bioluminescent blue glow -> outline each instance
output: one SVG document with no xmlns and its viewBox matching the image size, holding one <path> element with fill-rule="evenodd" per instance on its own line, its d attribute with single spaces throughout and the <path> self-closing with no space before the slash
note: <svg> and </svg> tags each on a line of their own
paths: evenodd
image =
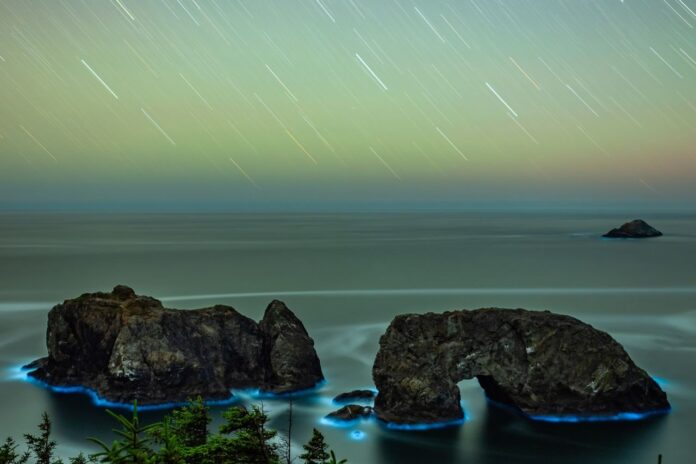
<svg viewBox="0 0 696 464">
<path fill-rule="evenodd" d="M 535 421 L 558 423 L 577 423 L 600 422 L 629 421 L 638 421 L 661 415 L 667 414 L 671 409 L 656 410 L 640 412 L 624 412 L 608 415 L 528 415 L 529 418 Z"/>
<path fill-rule="evenodd" d="M 80 394 L 87 395 L 95 406 L 99 407 L 117 409 L 133 410 L 134 406 L 132 403 L 118 402 L 111 401 L 99 396 L 97 392 L 89 388 L 81 386 L 54 386 L 25 374 L 22 380 L 32 384 L 49 390 L 55 393 L 64 394 Z M 144 411 L 163 410 L 172 409 L 188 405 L 190 402 L 166 402 L 154 404 L 138 405 L 138 410 Z M 204 403 L 209 406 L 228 405 L 236 403 L 240 400 L 232 394 L 229 398 L 217 400 L 205 400 Z"/>
<path fill-rule="evenodd" d="M 465 423 L 469 419 L 465 416 L 464 418 L 450 421 L 427 423 L 402 424 L 390 422 L 387 422 L 377 419 L 372 414 L 371 416 L 358 418 L 349 421 L 334 419 L 327 417 L 323 417 L 320 421 L 321 424 L 337 428 L 351 428 L 361 423 L 365 422 L 374 421 L 390 430 L 411 431 L 420 431 L 433 430 L 459 426 Z M 351 433 L 360 432 L 356 430 Z"/>
<path fill-rule="evenodd" d="M 411 431 L 422 431 L 435 430 L 460 426 L 471 420 L 471 416 L 466 413 L 466 409 L 464 401 L 460 401 L 460 409 L 462 413 L 462 418 L 453 420 L 437 422 L 425 423 L 401 424 L 399 423 L 387 422 L 379 420 L 378 422 L 383 425 L 388 429 L 392 430 Z"/>
<path fill-rule="evenodd" d="M 350 433 L 350 438 L 353 440 L 359 441 L 364 439 L 366 436 L 364 432 L 360 430 L 355 430 Z"/>
<path fill-rule="evenodd" d="M 338 428 L 351 428 L 359 423 L 368 421 L 371 418 L 367 417 L 358 418 L 351 420 L 344 420 L 334 419 L 327 417 L 322 417 L 319 422 L 323 425 Z"/>
<path fill-rule="evenodd" d="M 453 427 L 457 427 L 463 425 L 467 420 L 466 415 L 464 418 L 455 420 L 439 422 L 429 423 L 399 424 L 401 423 L 386 422 L 380 421 L 387 429 L 403 431 L 422 431 L 435 430 Z"/>
<path fill-rule="evenodd" d="M 652 378 L 663 390 L 670 385 L 670 381 L 662 377 L 651 376 Z"/>
<path fill-rule="evenodd" d="M 507 404 L 492 400 L 486 396 L 487 402 L 496 407 L 510 411 L 533 421 L 555 423 L 580 423 L 605 422 L 638 421 L 665 414 L 669 412 L 672 408 L 637 412 L 629 411 L 612 414 L 562 414 L 554 415 L 550 414 L 546 415 L 534 415 L 526 414 L 517 407 Z"/>
<path fill-rule="evenodd" d="M 133 410 L 133 405 L 129 403 L 115 402 L 102 398 L 93 390 L 89 388 L 81 386 L 55 386 L 34 378 L 24 372 L 22 376 L 16 376 L 15 379 L 22 380 L 47 389 L 55 393 L 72 394 L 84 394 L 90 397 L 94 405 L 101 407 L 115 408 Z M 258 389 L 239 391 L 247 393 L 249 397 L 256 399 L 283 399 L 292 398 L 309 395 L 315 393 L 317 389 L 323 386 L 324 382 L 321 382 L 312 388 L 293 392 L 279 394 L 275 394 L 268 392 L 263 392 Z M 165 410 L 185 406 L 190 402 L 165 402 L 155 404 L 139 405 L 138 410 Z M 231 390 L 229 398 L 217 400 L 204 400 L 204 404 L 212 406 L 235 404 L 246 395 L 236 395 L 237 390 Z"/>
<path fill-rule="evenodd" d="M 95 390 L 82 386 L 60 386 L 48 384 L 29 375 L 33 369 L 27 368 L 25 364 L 18 364 L 10 367 L 7 371 L 6 379 L 11 380 L 24 381 L 60 394 L 80 394 L 87 395 L 92 401 L 95 406 L 108 408 L 132 410 L 134 404 L 110 401 L 100 396 Z M 216 400 L 210 399 L 203 401 L 207 405 L 214 406 L 235 404 L 246 397 L 253 399 L 286 399 L 313 395 L 327 383 L 325 379 L 311 388 L 290 392 L 277 394 L 256 389 L 236 389 L 230 390 L 230 398 Z M 189 402 L 165 402 L 156 404 L 138 405 L 138 410 L 165 410 L 185 406 Z"/>
<path fill-rule="evenodd" d="M 243 389 L 232 389 L 232 392 L 236 395 L 243 397 L 248 397 L 252 399 L 288 399 L 308 396 L 313 395 L 327 384 L 327 380 L 324 379 L 313 386 L 305 389 L 281 393 L 277 393 L 265 391 L 259 388 Z"/>
<path fill-rule="evenodd" d="M 88 396 L 95 406 L 107 408 L 133 410 L 133 403 L 128 403 L 111 401 L 101 397 L 97 392 L 89 388 L 82 386 L 60 386 L 52 385 L 37 379 L 29 375 L 32 369 L 28 369 L 23 365 L 15 365 L 9 369 L 9 379 L 14 380 L 23 381 L 59 394 L 82 394 Z M 171 409 L 187 405 L 189 402 L 166 402 L 155 404 L 139 405 L 138 409 L 143 411 L 154 410 L 164 410 Z M 217 400 L 205 400 L 204 403 L 211 406 L 222 405 L 227 405 L 236 403 L 240 400 L 232 394 L 229 398 Z"/>
<path fill-rule="evenodd" d="M 356 418 L 352 420 L 347 420 L 335 419 L 325 416 L 318 421 L 323 425 L 339 428 L 351 428 L 361 423 L 372 421 L 376 421 L 380 425 L 392 430 L 411 431 L 423 431 L 441 429 L 459 426 L 472 419 L 465 412 L 462 406 L 462 410 L 463 418 L 449 421 L 426 423 L 401 424 L 397 423 L 383 421 L 379 419 L 373 414 L 366 416 Z"/>
<path fill-rule="evenodd" d="M 28 373 L 31 369 L 27 369 L 25 364 L 18 364 L 14 365 L 7 369 L 5 377 L 6 380 L 13 380 L 24 381 L 28 379 Z"/>
</svg>

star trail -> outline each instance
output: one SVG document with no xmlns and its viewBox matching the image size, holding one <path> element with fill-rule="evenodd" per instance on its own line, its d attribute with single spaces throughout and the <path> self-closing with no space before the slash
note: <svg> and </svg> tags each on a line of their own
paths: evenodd
<svg viewBox="0 0 696 464">
<path fill-rule="evenodd" d="M 608 197 L 666 205 L 696 194 L 696 6 L 689 0 L 488 1 L 362 0 L 108 0 L 1 0 L 0 15 L 0 206 L 78 204 L 94 192 L 104 204 L 139 201 L 161 203 L 186 199 L 196 204 L 362 204 L 370 201 L 440 203 L 558 199 L 601 202 Z"/>
</svg>

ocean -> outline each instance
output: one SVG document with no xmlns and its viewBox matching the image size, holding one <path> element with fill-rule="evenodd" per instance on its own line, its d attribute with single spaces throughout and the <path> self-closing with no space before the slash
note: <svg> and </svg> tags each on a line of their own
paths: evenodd
<svg viewBox="0 0 696 464">
<path fill-rule="evenodd" d="M 653 214 L 642 217 L 666 236 L 643 240 L 601 239 L 601 234 L 636 216 L 632 214 L 574 212 L 463 213 L 223 214 L 114 214 L 0 213 L 0 438 L 34 431 L 43 410 L 51 414 L 61 455 L 92 450 L 87 435 L 111 440 L 112 423 L 103 410 L 86 395 L 54 393 L 22 380 L 18 366 L 46 354 L 45 335 L 48 310 L 55 304 L 85 292 L 109 290 L 117 284 L 130 285 L 137 293 L 160 298 L 167 307 L 196 308 L 218 303 L 227 304 L 258 320 L 269 302 L 280 298 L 299 316 L 314 339 L 327 381 L 321 388 L 293 399 L 293 444 L 298 447 L 310 438 L 313 426 L 321 430 L 336 453 L 351 464 L 396 463 L 655 463 L 661 453 L 665 464 L 691 463 L 696 455 L 696 361 L 696 215 Z M 523 308 L 569 314 L 606 331 L 622 343 L 635 362 L 660 381 L 674 408 L 669 414 L 641 421 L 593 423 L 541 423 L 487 402 L 476 379 L 460 383 L 466 418 L 464 425 L 448 429 L 412 432 L 390 430 L 372 420 L 337 429 L 322 422 L 322 416 L 337 408 L 330 398 L 347 390 L 372 387 L 371 370 L 379 338 L 394 315 L 482 307 Z M 271 425 L 282 432 L 286 429 L 288 404 L 286 399 L 264 398 Z M 157 420 L 163 411 L 143 412 L 145 420 Z M 258 402 L 262 399 L 241 393 L 240 403 Z"/>
</svg>

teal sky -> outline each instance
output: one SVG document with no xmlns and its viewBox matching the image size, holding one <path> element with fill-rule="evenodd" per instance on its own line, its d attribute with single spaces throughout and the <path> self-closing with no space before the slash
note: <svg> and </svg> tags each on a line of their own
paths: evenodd
<svg viewBox="0 0 696 464">
<path fill-rule="evenodd" d="M 147 209 L 156 210 L 411 209 L 535 207 L 623 207 L 661 209 L 690 208 L 696 195 L 696 7 L 694 0 L 252 0 L 0 0 L 0 209 Z"/>
</svg>

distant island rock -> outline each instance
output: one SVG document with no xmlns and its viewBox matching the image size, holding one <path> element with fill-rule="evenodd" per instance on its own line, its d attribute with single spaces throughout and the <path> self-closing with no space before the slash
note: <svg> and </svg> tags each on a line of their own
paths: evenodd
<svg viewBox="0 0 696 464">
<path fill-rule="evenodd" d="M 491 308 L 450 312 L 402 315 L 396 316 L 380 340 L 380 348 L 373 367 L 373 378 L 378 391 L 374 408 L 375 415 L 384 422 L 399 424 L 436 424 L 462 420 L 463 414 L 457 382 L 476 377 L 489 399 L 512 406 L 533 418 L 608 418 L 621 414 L 664 412 L 670 408 L 666 395 L 652 378 L 635 364 L 621 346 L 610 335 L 571 317 L 547 312 Z"/>
<path fill-rule="evenodd" d="M 362 390 L 355 390 L 348 392 L 342 393 L 333 398 L 334 403 L 346 403 L 354 401 L 372 401 L 376 395 L 376 391 L 364 389 Z"/>
<path fill-rule="evenodd" d="M 612 238 L 643 238 L 658 237 L 664 234 L 651 226 L 641 219 L 637 219 L 623 224 L 620 228 L 615 228 L 603 235 L 603 237 Z"/>
<path fill-rule="evenodd" d="M 31 377 L 52 386 L 65 387 L 80 386 L 91 390 L 105 400 L 122 403 L 156 404 L 182 401 L 199 396 L 209 400 L 231 398 L 230 388 L 251 388 L 270 393 L 283 394 L 313 387 L 324 379 L 321 367 L 311 339 L 300 320 L 280 301 L 275 300 L 268 305 L 262 320 L 258 323 L 239 313 L 232 307 L 220 305 L 196 310 L 165 309 L 159 300 L 146 296 L 138 296 L 130 287 L 118 286 L 111 292 L 88 293 L 57 305 L 49 312 L 47 335 L 48 356 L 32 363 Z"/>
</svg>

